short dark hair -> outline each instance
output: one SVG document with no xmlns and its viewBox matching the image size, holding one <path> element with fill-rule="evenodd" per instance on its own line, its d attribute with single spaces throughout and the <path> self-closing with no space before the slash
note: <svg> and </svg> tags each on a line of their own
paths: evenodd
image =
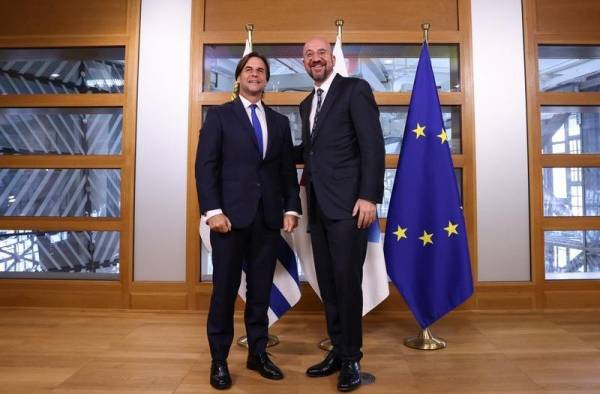
<svg viewBox="0 0 600 394">
<path fill-rule="evenodd" d="M 242 70 L 246 65 L 250 58 L 254 58 L 255 57 L 261 59 L 265 65 L 266 79 L 269 82 L 270 74 L 270 69 L 269 64 L 265 56 L 262 55 L 254 51 L 249 53 L 240 59 L 236 68 L 235 73 L 235 79 L 237 80 L 238 76 L 241 74 Z"/>
</svg>

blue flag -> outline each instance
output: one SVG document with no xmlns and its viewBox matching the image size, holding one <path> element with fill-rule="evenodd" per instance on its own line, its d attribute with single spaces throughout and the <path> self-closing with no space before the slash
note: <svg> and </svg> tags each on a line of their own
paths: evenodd
<svg viewBox="0 0 600 394">
<path fill-rule="evenodd" d="M 399 290 L 421 327 L 426 328 L 466 300 L 473 292 L 473 286 L 464 218 L 447 136 L 444 126 L 438 95 L 427 44 L 423 44 L 416 73 L 398 165 L 390 201 L 385 235 L 384 250 L 388 275 Z"/>
</svg>

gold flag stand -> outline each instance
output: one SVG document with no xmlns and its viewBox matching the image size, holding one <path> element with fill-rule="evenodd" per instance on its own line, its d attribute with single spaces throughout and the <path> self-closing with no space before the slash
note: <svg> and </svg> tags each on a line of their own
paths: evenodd
<svg viewBox="0 0 600 394">
<path fill-rule="evenodd" d="M 333 347 L 329 338 L 326 338 L 321 341 L 318 343 L 319 348 L 325 351 L 330 351 L 334 348 Z"/>
<path fill-rule="evenodd" d="M 278 345 L 280 342 L 279 338 L 275 335 L 270 335 L 269 333 L 268 338 L 267 347 L 272 347 Z M 247 336 L 242 336 L 238 338 L 237 343 L 239 346 L 243 347 L 248 348 L 248 343 Z"/>
<path fill-rule="evenodd" d="M 447 347 L 447 342 L 442 338 L 438 338 L 433 336 L 429 328 L 424 328 L 417 336 L 405 338 L 404 345 L 411 348 L 421 350 L 436 350 L 443 349 Z"/>
</svg>

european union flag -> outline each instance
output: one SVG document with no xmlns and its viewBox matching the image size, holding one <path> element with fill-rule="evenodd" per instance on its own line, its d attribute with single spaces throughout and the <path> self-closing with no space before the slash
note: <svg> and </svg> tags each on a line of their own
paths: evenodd
<svg viewBox="0 0 600 394">
<path fill-rule="evenodd" d="M 466 300 L 473 292 L 473 287 L 465 224 L 446 131 L 444 127 L 443 119 L 427 44 L 423 43 L 419 58 L 397 170 L 392 191 L 385 234 L 384 250 L 388 274 L 404 298 L 420 326 L 424 329 Z"/>
</svg>

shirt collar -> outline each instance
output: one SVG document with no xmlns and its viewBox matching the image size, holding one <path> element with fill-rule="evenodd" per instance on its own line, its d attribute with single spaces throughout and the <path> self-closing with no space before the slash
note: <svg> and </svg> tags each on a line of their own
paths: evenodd
<svg viewBox="0 0 600 394">
<path fill-rule="evenodd" d="M 245 109 L 248 109 L 252 103 L 250 101 L 240 94 L 239 97 Z M 264 107 L 263 109 L 262 101 L 258 101 L 256 104 L 258 109 L 264 112 Z"/>
<path fill-rule="evenodd" d="M 331 85 L 333 80 L 335 77 L 337 73 L 336 72 L 332 72 L 328 78 L 319 86 L 314 85 L 315 93 L 318 88 L 322 89 L 324 94 L 326 94 L 329 89 Z"/>
</svg>

